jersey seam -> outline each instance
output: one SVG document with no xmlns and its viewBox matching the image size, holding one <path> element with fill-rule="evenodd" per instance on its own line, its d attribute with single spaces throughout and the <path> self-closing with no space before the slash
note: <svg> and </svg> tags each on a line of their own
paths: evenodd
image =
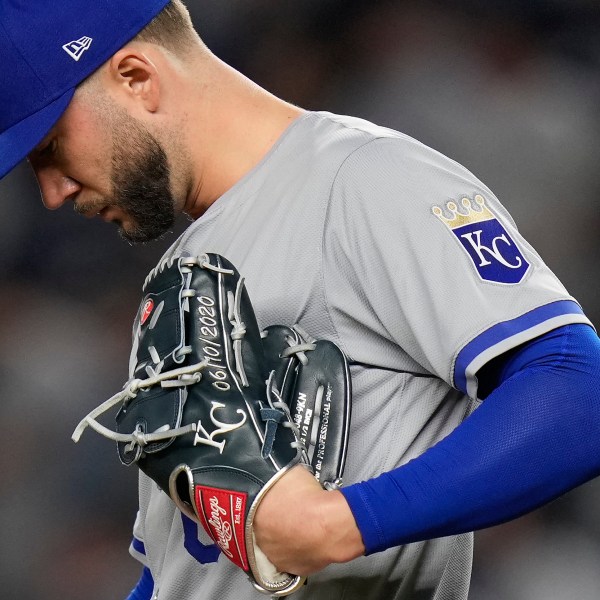
<svg viewBox="0 0 600 600">
<path fill-rule="evenodd" d="M 325 310 L 331 326 L 335 334 L 338 343 L 351 362 L 354 362 L 345 345 L 331 313 L 327 282 L 325 275 L 326 262 L 325 257 L 325 247 L 326 231 L 330 222 L 330 213 L 332 209 L 333 195 L 333 191 L 341 171 L 348 161 L 352 157 L 359 151 L 371 144 L 380 140 L 395 139 L 382 136 L 373 136 L 351 151 L 341 162 L 332 179 L 325 211 L 325 217 L 323 227 L 321 234 L 321 284 L 323 289 L 324 297 Z M 344 123 L 339 123 L 342 127 L 356 131 L 363 131 Z M 338 121 L 333 122 L 338 123 Z"/>
</svg>

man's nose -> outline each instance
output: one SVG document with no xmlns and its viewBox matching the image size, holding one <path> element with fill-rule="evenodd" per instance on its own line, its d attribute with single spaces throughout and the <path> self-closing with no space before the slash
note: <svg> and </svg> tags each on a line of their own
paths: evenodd
<svg viewBox="0 0 600 600">
<path fill-rule="evenodd" d="M 51 210 L 55 210 L 59 208 L 69 199 L 79 193 L 82 187 L 80 183 L 69 177 L 56 168 L 44 167 L 46 168 L 33 169 L 37 178 L 42 197 L 42 201 L 45 207 Z"/>
</svg>

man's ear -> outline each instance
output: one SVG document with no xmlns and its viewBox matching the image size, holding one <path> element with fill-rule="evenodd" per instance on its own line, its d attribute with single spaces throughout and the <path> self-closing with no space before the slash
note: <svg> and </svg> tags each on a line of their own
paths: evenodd
<svg viewBox="0 0 600 600">
<path fill-rule="evenodd" d="M 121 49 L 109 60 L 108 71 L 110 82 L 117 93 L 125 94 L 128 99 L 140 102 L 145 109 L 151 112 L 158 110 L 160 98 L 160 86 L 158 70 L 148 54 L 129 46 Z"/>
</svg>

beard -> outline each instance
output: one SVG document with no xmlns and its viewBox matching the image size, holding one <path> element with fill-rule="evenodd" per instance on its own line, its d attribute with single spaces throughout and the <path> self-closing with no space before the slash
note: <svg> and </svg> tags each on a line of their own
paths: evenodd
<svg viewBox="0 0 600 600">
<path fill-rule="evenodd" d="M 166 152 L 158 142 L 141 124 L 129 118 L 114 128 L 111 185 L 112 183 L 112 203 L 120 208 L 130 217 L 133 224 L 127 228 L 119 222 L 119 233 L 123 239 L 133 244 L 146 242 L 157 239 L 172 229 L 175 221 L 175 201 L 171 189 L 171 178 Z"/>
<path fill-rule="evenodd" d="M 111 194 L 108 198 L 96 199 L 91 205 L 119 207 L 129 218 L 127 227 L 122 221 L 116 221 L 121 238 L 132 244 L 144 243 L 159 238 L 172 229 L 175 221 L 175 201 L 171 186 L 171 176 L 166 153 L 161 145 L 141 124 L 124 114 L 117 114 L 111 124 L 113 128 L 113 147 L 111 163 Z M 85 215 L 90 209 L 90 203 L 82 204 L 74 203 L 74 210 Z"/>
</svg>

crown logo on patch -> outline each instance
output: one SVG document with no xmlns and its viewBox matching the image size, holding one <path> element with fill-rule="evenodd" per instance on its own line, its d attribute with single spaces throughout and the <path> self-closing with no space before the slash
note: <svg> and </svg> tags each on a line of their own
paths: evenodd
<svg viewBox="0 0 600 600">
<path fill-rule="evenodd" d="M 480 195 L 475 195 L 474 200 L 479 208 L 475 209 L 471 200 L 464 196 L 461 201 L 462 206 L 466 210 L 466 214 L 460 211 L 454 202 L 447 202 L 446 207 L 452 215 L 452 218 L 447 218 L 440 207 L 436 206 L 432 207 L 432 212 L 444 223 L 452 230 L 466 225 L 485 221 L 496 218 L 494 214 L 488 209 L 485 203 L 485 199 Z"/>
</svg>

